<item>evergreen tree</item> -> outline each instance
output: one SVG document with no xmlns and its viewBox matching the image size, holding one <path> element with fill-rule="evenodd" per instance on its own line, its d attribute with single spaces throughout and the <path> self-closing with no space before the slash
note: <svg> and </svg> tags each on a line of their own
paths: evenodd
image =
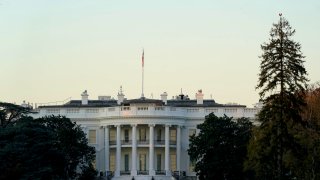
<svg viewBox="0 0 320 180">
<path fill-rule="evenodd" d="M 255 130 L 255 134 L 250 143 L 248 152 L 249 156 L 249 160 L 246 164 L 248 168 L 254 169 L 259 179 L 281 179 L 294 176 L 292 168 L 293 159 L 299 154 L 300 145 L 295 136 L 296 130 L 299 129 L 302 121 L 301 114 L 301 110 L 305 103 L 303 97 L 308 79 L 306 77 L 307 73 L 303 65 L 304 61 L 304 57 L 301 52 L 301 45 L 291 39 L 295 32 L 290 25 L 288 21 L 280 15 L 280 19 L 278 23 L 274 24 L 270 32 L 270 37 L 269 42 L 261 45 L 262 52 L 259 79 L 257 89 L 261 90 L 259 94 L 264 104 L 264 106 L 258 116 L 261 125 Z"/>
</svg>

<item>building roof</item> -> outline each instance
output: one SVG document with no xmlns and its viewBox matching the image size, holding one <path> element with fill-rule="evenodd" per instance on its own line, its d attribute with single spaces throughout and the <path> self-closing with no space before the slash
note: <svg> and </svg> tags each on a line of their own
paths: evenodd
<svg viewBox="0 0 320 180">
<path fill-rule="evenodd" d="M 174 99 L 176 100 L 168 100 L 167 103 L 168 106 L 181 107 L 226 107 L 224 106 L 231 107 L 247 107 L 244 105 L 234 105 L 236 104 L 229 105 L 219 104 L 214 101 L 215 100 L 203 100 L 203 104 L 197 104 L 197 100 L 178 100 Z"/>
<path fill-rule="evenodd" d="M 150 99 L 143 97 L 138 99 L 124 100 L 125 101 L 121 104 L 125 105 L 136 104 L 155 104 L 160 106 L 164 105 L 164 102 L 162 100 L 154 99 Z"/>
<path fill-rule="evenodd" d="M 229 104 L 226 105 L 217 103 L 213 100 L 203 100 L 203 104 L 197 104 L 197 100 L 183 99 L 175 99 L 167 100 L 167 104 L 165 106 L 165 104 L 162 100 L 154 99 L 143 98 L 140 98 L 136 99 L 131 99 L 129 100 L 125 99 L 122 103 L 122 105 L 126 106 L 130 106 L 132 104 L 154 104 L 158 106 L 162 106 L 183 107 L 246 107 L 245 105 Z M 88 104 L 87 105 L 83 105 L 81 100 L 72 100 L 64 104 L 60 105 L 39 106 L 39 108 L 65 108 L 86 107 L 111 107 L 120 106 L 117 104 L 117 100 L 111 99 L 113 100 L 88 100 Z"/>
<path fill-rule="evenodd" d="M 117 106 L 117 100 L 88 100 L 88 104 L 86 105 L 82 105 L 82 101 L 80 100 L 72 100 L 64 104 L 60 105 L 55 105 L 43 106 L 39 106 L 39 108 L 44 107 L 48 107 L 56 108 L 67 107 L 65 108 L 72 107 L 108 107 Z"/>
</svg>

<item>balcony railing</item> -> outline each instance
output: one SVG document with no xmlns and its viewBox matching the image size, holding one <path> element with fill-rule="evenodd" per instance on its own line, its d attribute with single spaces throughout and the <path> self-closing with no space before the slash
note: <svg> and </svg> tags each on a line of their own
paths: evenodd
<svg viewBox="0 0 320 180">
<path fill-rule="evenodd" d="M 165 140 L 155 140 L 154 143 L 156 145 L 165 145 Z"/>
<path fill-rule="evenodd" d="M 149 144 L 149 140 L 138 140 L 138 144 L 141 145 L 145 145 Z"/>
<path fill-rule="evenodd" d="M 147 145 L 149 144 L 149 140 L 148 139 L 146 140 L 137 140 L 137 144 L 140 145 Z M 132 140 L 121 140 L 121 145 L 132 145 Z M 154 144 L 157 145 L 165 145 L 165 140 L 154 140 Z M 170 140 L 169 143 L 171 145 L 176 145 L 177 141 L 176 143 L 176 140 Z M 116 141 L 109 141 L 109 145 L 115 145 L 117 144 Z"/>
<path fill-rule="evenodd" d="M 176 140 L 170 140 L 169 144 L 170 142 L 170 145 L 176 145 Z"/>
<path fill-rule="evenodd" d="M 121 140 L 121 144 L 124 145 L 131 145 L 132 144 L 132 140 Z"/>
<path fill-rule="evenodd" d="M 157 175 L 165 175 L 166 173 L 166 171 L 164 170 L 156 170 L 155 173 Z"/>
<path fill-rule="evenodd" d="M 114 172 L 112 171 L 106 171 L 107 180 L 108 179 L 110 179 L 114 176 Z"/>
<path fill-rule="evenodd" d="M 132 173 L 129 171 L 123 170 L 125 171 L 120 171 L 120 175 L 130 175 Z"/>
<path fill-rule="evenodd" d="M 116 141 L 109 141 L 109 145 L 116 145 Z"/>
<path fill-rule="evenodd" d="M 137 170 L 137 174 L 140 175 L 148 175 L 148 171 L 144 170 L 144 171 L 139 170 L 138 172 Z"/>
</svg>

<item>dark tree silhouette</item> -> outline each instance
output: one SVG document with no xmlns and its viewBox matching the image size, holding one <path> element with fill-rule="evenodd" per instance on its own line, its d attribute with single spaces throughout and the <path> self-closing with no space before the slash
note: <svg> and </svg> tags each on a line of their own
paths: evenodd
<svg viewBox="0 0 320 180">
<path fill-rule="evenodd" d="M 301 45 L 293 40 L 292 37 L 295 33 L 287 20 L 280 15 L 279 23 L 274 24 L 270 32 L 270 41 L 261 45 L 263 53 L 261 57 L 260 71 L 258 84 L 256 88 L 260 90 L 260 96 L 264 106 L 259 114 L 258 118 L 262 124 L 255 133 L 255 137 L 252 139 L 249 151 L 250 165 L 256 172 L 260 178 L 273 179 L 282 179 L 292 174 L 287 161 L 284 164 L 284 155 L 288 155 L 288 153 L 295 153 L 297 144 L 294 139 L 292 127 L 302 122 L 301 111 L 304 104 L 304 92 L 308 82 L 307 73 L 304 67 L 304 57 L 301 52 Z"/>
<path fill-rule="evenodd" d="M 33 119 L 32 117 L 22 116 L 13 126 L 9 126 L 6 128 L 0 128 L 0 179 L 71 179 L 89 177 L 93 178 L 96 173 L 91 164 L 95 156 L 95 151 L 93 147 L 88 146 L 86 136 L 79 126 L 72 122 L 68 118 L 51 116 L 38 119 Z"/>
<path fill-rule="evenodd" d="M 252 123 L 248 119 L 244 118 L 233 120 L 229 117 L 226 116 L 222 117 L 218 117 L 211 113 L 206 118 L 205 122 L 197 126 L 200 131 L 199 135 L 190 137 L 190 143 L 188 153 L 192 161 L 196 162 L 195 167 L 197 174 L 201 180 L 206 179 L 210 180 L 213 179 L 245 179 L 245 173 L 243 173 L 243 164 L 246 157 L 247 149 L 247 145 L 251 135 Z"/>
<path fill-rule="evenodd" d="M 22 116 L 31 113 L 31 109 L 27 108 L 17 105 L 9 103 L 1 102 L 0 103 L 0 128 L 4 128 L 8 126 L 9 125 L 13 124 Z"/>
</svg>

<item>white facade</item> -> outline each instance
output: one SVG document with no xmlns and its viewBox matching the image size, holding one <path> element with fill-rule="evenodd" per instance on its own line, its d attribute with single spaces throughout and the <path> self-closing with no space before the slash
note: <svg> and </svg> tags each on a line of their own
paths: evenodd
<svg viewBox="0 0 320 180">
<path fill-rule="evenodd" d="M 189 136 L 198 132 L 197 125 L 203 123 L 206 115 L 213 112 L 217 116 L 227 115 L 235 118 L 246 117 L 254 119 L 260 108 L 247 108 L 241 105 L 224 105 L 215 103 L 213 100 L 202 100 L 202 91 L 199 97 L 200 90 L 198 93 L 198 99 L 194 100 L 187 99 L 180 95 L 181 99 L 168 100 L 162 97 L 162 100 L 147 99 L 143 98 L 131 100 L 121 99 L 121 104 L 119 101 L 110 99 L 106 100 L 89 100 L 84 103 L 80 100 L 73 100 L 66 104 L 57 106 L 41 106 L 37 109 L 38 113 L 35 116 L 39 117 L 47 115 L 62 115 L 67 117 L 81 125 L 87 136 L 90 145 L 95 147 L 96 151 L 96 157 L 95 166 L 98 171 L 103 172 L 113 173 L 115 179 L 126 179 L 134 177 L 137 179 L 149 178 L 162 179 L 169 179 L 173 173 L 188 176 L 195 176 L 193 169 L 193 164 L 190 160 L 187 151 L 189 144 Z"/>
</svg>

